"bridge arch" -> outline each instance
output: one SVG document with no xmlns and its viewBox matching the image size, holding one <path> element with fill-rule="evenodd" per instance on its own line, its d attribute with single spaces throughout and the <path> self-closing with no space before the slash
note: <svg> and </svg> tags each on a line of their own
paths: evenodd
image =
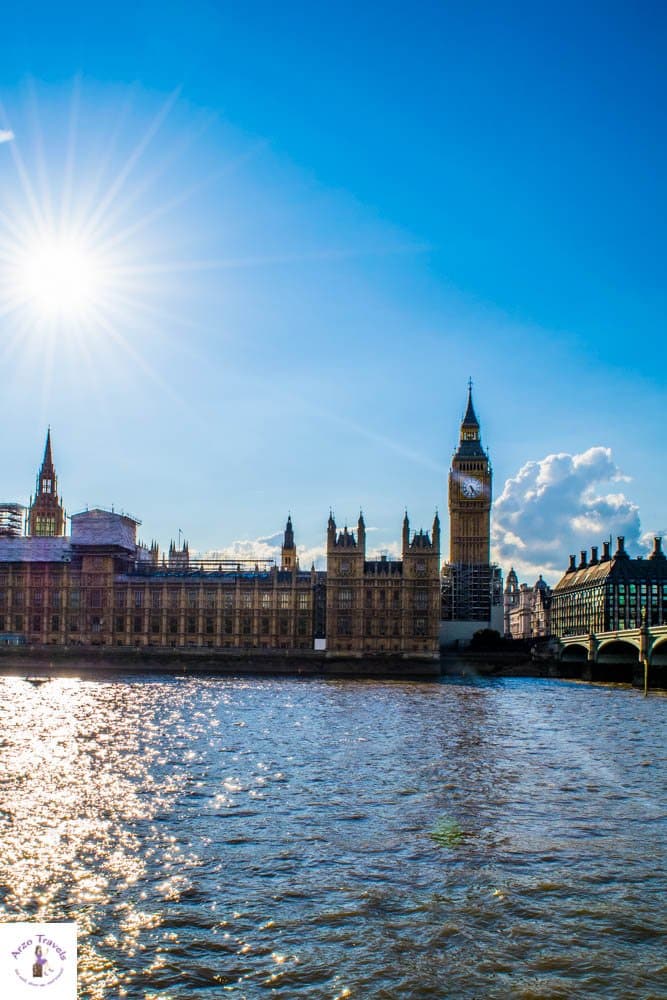
<svg viewBox="0 0 667 1000">
<path fill-rule="evenodd" d="M 572 643 L 566 645 L 562 651 L 561 656 L 561 662 L 578 662 L 587 661 L 588 657 L 588 648 L 582 643 Z"/>
<path fill-rule="evenodd" d="M 631 641 L 618 639 L 613 639 L 602 642 L 598 648 L 596 658 L 596 662 L 601 663 L 637 663 L 639 659 L 639 647 Z"/>
<path fill-rule="evenodd" d="M 667 666 L 667 637 L 664 637 L 655 642 L 652 648 L 649 661 L 651 666 Z"/>
</svg>

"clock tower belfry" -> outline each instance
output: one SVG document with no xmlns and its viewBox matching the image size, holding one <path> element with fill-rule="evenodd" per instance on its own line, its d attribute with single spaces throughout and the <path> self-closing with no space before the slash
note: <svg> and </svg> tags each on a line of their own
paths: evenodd
<svg viewBox="0 0 667 1000">
<path fill-rule="evenodd" d="M 472 381 L 469 381 L 467 408 L 461 424 L 459 445 L 453 457 L 449 478 L 448 500 L 450 519 L 450 551 L 449 562 L 453 564 L 478 565 L 488 566 L 490 561 L 490 516 L 492 496 L 492 471 L 488 455 L 483 449 L 480 438 L 480 426 L 472 402 Z"/>
</svg>

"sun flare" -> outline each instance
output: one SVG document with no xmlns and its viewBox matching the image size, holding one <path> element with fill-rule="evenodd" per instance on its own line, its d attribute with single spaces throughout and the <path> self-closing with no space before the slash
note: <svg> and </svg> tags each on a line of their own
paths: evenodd
<svg viewBox="0 0 667 1000">
<path fill-rule="evenodd" d="M 45 239 L 23 252 L 17 267 L 17 290 L 19 297 L 45 317 L 71 318 L 81 314 L 97 304 L 104 289 L 104 268 L 92 249 L 76 238 L 63 236 Z"/>
</svg>

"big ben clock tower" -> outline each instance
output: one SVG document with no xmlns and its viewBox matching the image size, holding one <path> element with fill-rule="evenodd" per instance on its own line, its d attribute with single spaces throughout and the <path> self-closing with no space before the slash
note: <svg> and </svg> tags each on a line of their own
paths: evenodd
<svg viewBox="0 0 667 1000">
<path fill-rule="evenodd" d="M 472 399 L 472 381 L 468 386 L 468 400 L 466 412 L 461 424 L 459 445 L 454 455 L 450 472 L 448 498 L 450 518 L 450 564 L 488 565 L 490 560 L 490 515 L 492 495 L 492 472 L 488 456 L 482 447 L 480 439 L 480 426 L 474 410 Z"/>
<path fill-rule="evenodd" d="M 499 569 L 490 565 L 490 517 L 492 497 L 492 471 L 488 455 L 483 449 L 480 438 L 480 426 L 472 402 L 472 382 L 469 380 L 467 408 L 461 424 L 459 444 L 452 460 L 448 486 L 448 501 L 450 520 L 450 548 L 449 561 L 443 566 L 442 581 L 442 612 L 443 624 L 449 622 L 445 627 L 444 641 L 468 642 L 477 629 L 488 628 L 493 622 L 493 609 L 501 583 Z"/>
</svg>

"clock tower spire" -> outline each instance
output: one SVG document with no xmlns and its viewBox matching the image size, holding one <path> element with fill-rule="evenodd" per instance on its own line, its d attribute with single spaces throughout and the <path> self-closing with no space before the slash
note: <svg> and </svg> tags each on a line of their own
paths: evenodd
<svg viewBox="0 0 667 1000">
<path fill-rule="evenodd" d="M 488 565 L 490 560 L 490 515 L 492 496 L 492 472 L 488 455 L 482 447 L 480 435 L 480 425 L 475 412 L 472 396 L 472 380 L 469 380 L 467 406 L 460 428 L 459 445 L 453 457 L 449 478 L 448 502 L 450 517 L 450 563 L 469 565 Z"/>
</svg>

